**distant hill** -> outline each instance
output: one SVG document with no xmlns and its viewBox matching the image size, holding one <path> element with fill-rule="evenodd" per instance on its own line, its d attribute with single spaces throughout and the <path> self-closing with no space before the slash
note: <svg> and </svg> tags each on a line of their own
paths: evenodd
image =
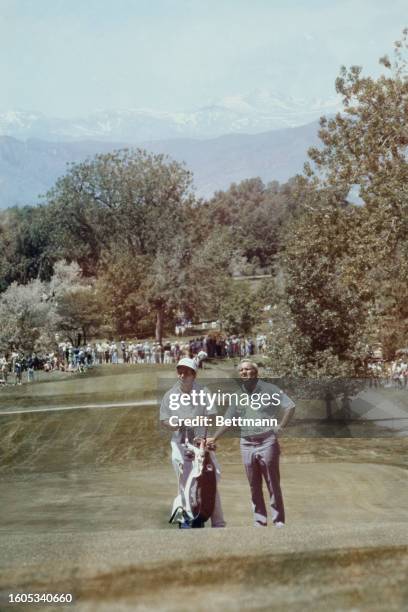
<svg viewBox="0 0 408 612">
<path fill-rule="evenodd" d="M 307 149 L 318 142 L 317 134 L 318 122 L 298 127 L 281 129 L 253 135 L 233 134 L 205 140 L 178 138 L 174 139 L 143 142 L 138 145 L 132 144 L 95 141 L 71 142 L 51 142 L 35 139 L 23 141 L 7 136 L 0 136 L 0 209 L 15 205 L 34 204 L 39 202 L 39 196 L 52 187 L 58 177 L 65 173 L 69 162 L 79 162 L 98 153 L 105 153 L 119 148 L 140 146 L 155 153 L 164 153 L 179 161 L 185 162 L 188 168 L 193 171 L 197 195 L 208 198 L 217 190 L 227 189 L 232 182 L 238 182 L 244 179 L 259 176 L 266 182 L 273 180 L 283 182 L 302 170 L 307 154 Z"/>
<path fill-rule="evenodd" d="M 57 178 L 66 172 L 68 163 L 81 161 L 98 153 L 104 153 L 126 145 L 120 144 L 94 142 L 52 143 L 34 139 L 23 141 L 4 136 L 0 138 L 0 209 L 15 205 L 35 204 L 39 202 L 39 196 L 45 194 L 53 185 Z"/>
<path fill-rule="evenodd" d="M 232 134 L 209 140 L 190 140 L 178 139 L 145 143 L 143 146 L 156 153 L 167 153 L 176 160 L 185 161 L 188 167 L 193 171 L 198 194 L 209 198 L 215 191 L 227 189 L 231 183 L 258 176 L 265 182 L 276 180 L 283 182 L 303 170 L 308 148 L 318 144 L 318 121 L 304 126 L 271 131 L 254 135 Z"/>
</svg>

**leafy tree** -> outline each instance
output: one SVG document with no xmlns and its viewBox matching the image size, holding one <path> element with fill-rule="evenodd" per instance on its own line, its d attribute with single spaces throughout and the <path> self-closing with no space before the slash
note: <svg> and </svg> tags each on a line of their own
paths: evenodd
<svg viewBox="0 0 408 612">
<path fill-rule="evenodd" d="M 279 247 L 279 238 L 282 225 L 298 207 L 298 179 L 293 180 L 281 186 L 275 181 L 265 186 L 260 178 L 245 180 L 238 184 L 233 184 L 226 192 L 217 192 L 212 200 L 203 207 L 202 218 L 210 233 L 219 231 L 219 227 L 227 231 L 228 239 L 235 253 L 235 263 L 241 258 L 241 265 L 237 272 L 256 272 L 272 269 L 275 257 Z"/>
<path fill-rule="evenodd" d="M 64 292 L 58 299 L 55 305 L 56 315 L 55 326 L 59 333 L 63 333 L 75 347 L 86 343 L 91 333 L 97 330 L 101 322 L 101 311 L 100 304 L 92 287 L 88 286 L 69 290 Z"/>
<path fill-rule="evenodd" d="M 389 70 L 389 75 L 382 75 L 377 79 L 362 76 L 362 67 L 352 66 L 349 71 L 343 66 L 336 82 L 336 91 L 342 95 L 344 110 L 331 119 L 322 118 L 319 135 L 323 144 L 322 148 L 311 148 L 309 153 L 320 174 L 319 183 L 338 191 L 342 190 L 347 193 L 352 185 L 359 185 L 360 195 L 368 207 L 378 208 L 379 204 L 384 199 L 390 206 L 396 195 L 406 193 L 407 168 L 406 153 L 408 142 L 407 114 L 408 86 L 407 62 L 403 56 L 403 51 L 407 49 L 408 28 L 403 33 L 403 40 L 396 42 L 396 60 L 393 65 L 386 56 L 379 61 Z M 400 202 L 398 198 L 393 204 L 395 212 L 399 211 Z M 310 164 L 307 168 L 309 174 L 313 174 Z"/>
<path fill-rule="evenodd" d="M 408 269 L 408 239 L 406 183 L 408 178 L 406 125 L 408 117 L 408 78 L 402 52 L 406 47 L 407 30 L 403 40 L 397 43 L 397 58 L 394 66 L 386 57 L 381 61 L 391 73 L 375 79 L 363 77 L 360 68 L 343 69 L 336 83 L 337 91 L 343 95 L 344 111 L 331 119 L 322 118 L 320 134 L 323 147 L 311 149 L 309 153 L 314 166 L 305 165 L 310 179 L 304 190 L 303 213 L 287 228 L 281 262 L 285 275 L 285 286 L 280 298 L 280 306 L 274 313 L 272 360 L 278 371 L 304 376 L 346 376 L 358 374 L 363 370 L 370 343 L 382 339 L 391 353 L 391 343 L 408 331 L 408 289 L 406 281 Z M 356 186 L 359 190 L 362 206 L 350 205 L 347 201 L 351 189 Z"/>
<path fill-rule="evenodd" d="M 354 234 L 355 248 L 348 261 L 350 281 L 359 286 L 363 286 L 372 297 L 370 313 L 371 339 L 383 341 L 389 357 L 408 334 L 408 287 L 406 280 L 408 273 L 408 166 L 407 157 L 408 135 L 408 65 L 406 57 L 408 46 L 408 29 L 404 29 L 402 40 L 395 42 L 395 59 L 393 63 L 386 56 L 380 60 L 387 72 L 377 79 L 362 76 L 362 68 L 354 67 L 347 71 L 344 67 L 336 83 L 336 89 L 343 96 L 344 112 L 331 119 L 322 118 L 320 134 L 323 145 L 322 149 L 310 149 L 310 155 L 316 171 L 309 165 L 307 170 L 315 185 L 337 194 L 347 195 L 352 187 L 357 185 L 364 204 L 355 216 L 355 225 L 348 230 Z"/>
<path fill-rule="evenodd" d="M 74 262 L 68 264 L 64 261 L 55 263 L 55 273 L 48 283 L 37 279 L 24 284 L 12 283 L 0 296 L 0 315 L 2 322 L 0 334 L 0 351 L 18 350 L 22 352 L 55 348 L 55 333 L 62 334 L 76 345 L 86 341 L 89 334 L 96 331 L 101 321 L 101 304 L 90 280 L 83 278 L 79 266 Z"/>
<path fill-rule="evenodd" d="M 86 342 L 90 334 L 96 332 L 102 321 L 102 307 L 93 279 L 84 278 L 80 266 L 75 262 L 67 263 L 64 259 L 54 264 L 54 274 L 46 286 L 47 296 L 50 306 L 50 318 L 49 325 L 55 333 L 61 334 L 76 346 Z"/>
<path fill-rule="evenodd" d="M 14 207 L 0 213 L 0 242 L 1 246 L 0 255 L 0 291 L 5 290 L 12 282 L 25 283 L 38 277 L 42 280 L 48 280 L 52 272 L 52 265 L 55 259 L 51 246 L 51 239 L 52 233 L 50 221 L 46 207 Z"/>
<path fill-rule="evenodd" d="M 66 292 L 82 288 L 86 282 L 83 278 L 81 269 L 78 263 L 74 261 L 69 263 L 65 260 L 61 260 L 55 263 L 52 278 L 51 278 L 48 286 L 49 298 L 56 298 L 57 300 Z"/>
<path fill-rule="evenodd" d="M 182 311 L 191 317 L 205 315 L 213 310 L 213 304 L 224 280 L 229 261 L 229 252 L 222 243 L 222 237 L 214 237 L 199 246 L 197 236 L 187 227 L 183 235 L 167 236 L 165 244 L 154 256 L 134 256 L 125 252 L 117 252 L 115 256 L 107 258 L 103 263 L 98 281 L 98 290 L 103 299 L 104 309 L 108 319 L 121 334 L 136 334 L 141 325 L 154 316 L 156 341 L 161 342 L 164 330 L 174 323 L 177 312 Z"/>
<path fill-rule="evenodd" d="M 237 282 L 230 279 L 224 285 L 223 291 L 219 296 L 219 302 L 218 319 L 221 321 L 222 329 L 228 333 L 237 335 L 250 333 L 255 325 L 260 322 L 261 316 L 261 309 L 260 305 L 248 283 L 241 281 Z"/>
<path fill-rule="evenodd" d="M 2 323 L 0 330 L 0 347 L 2 351 L 7 352 L 11 350 L 24 351 L 34 351 L 52 343 L 52 337 L 49 333 L 48 323 L 50 306 L 47 300 L 46 287 L 41 281 L 35 280 L 23 285 L 19 285 L 14 281 L 0 297 L 0 318 Z"/>
<path fill-rule="evenodd" d="M 110 255 L 103 256 L 99 266 L 96 287 L 105 324 L 112 327 L 113 331 L 121 336 L 138 335 L 141 320 L 146 319 L 146 305 L 141 302 L 141 286 L 150 270 L 151 260 L 145 256 L 134 256 L 119 248 Z"/>
<path fill-rule="evenodd" d="M 160 155 L 153 155 L 141 150 L 119 150 L 109 154 L 98 155 L 93 159 L 71 166 L 67 174 L 58 181 L 47 197 L 53 215 L 56 221 L 54 236 L 56 243 L 64 245 L 66 259 L 76 259 L 86 274 L 93 274 L 103 254 L 110 253 L 119 246 L 134 256 L 154 255 L 169 233 L 176 234 L 181 232 L 193 200 L 191 189 L 191 174 L 180 164 Z"/>
<path fill-rule="evenodd" d="M 354 251 L 354 234 L 351 230 L 358 215 L 358 209 L 350 207 L 345 209 L 335 201 L 330 203 L 325 197 L 320 204 L 316 195 L 314 211 L 308 211 L 292 223 L 281 259 L 285 274 L 285 285 L 274 297 L 274 308 L 271 314 L 273 321 L 273 346 L 272 355 L 275 369 L 280 372 L 293 374 L 298 376 L 351 375 L 358 373 L 361 355 L 364 348 L 363 340 L 369 295 L 366 286 L 356 281 L 353 259 Z"/>
<path fill-rule="evenodd" d="M 86 275 L 100 274 L 97 290 L 106 297 L 104 312 L 106 323 L 121 333 L 131 333 L 135 325 L 156 314 L 156 337 L 161 340 L 165 320 L 182 304 L 186 304 L 198 288 L 191 270 L 192 248 L 190 229 L 194 215 L 190 173 L 180 164 L 162 155 L 153 155 L 141 150 L 121 150 L 71 166 L 66 176 L 62 177 L 48 196 L 49 207 L 56 221 L 54 236 L 56 241 L 64 246 L 65 258 L 77 261 Z"/>
</svg>

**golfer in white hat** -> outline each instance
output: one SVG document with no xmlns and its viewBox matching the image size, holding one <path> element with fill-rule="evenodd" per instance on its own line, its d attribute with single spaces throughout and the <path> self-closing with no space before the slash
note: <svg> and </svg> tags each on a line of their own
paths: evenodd
<svg viewBox="0 0 408 612">
<path fill-rule="evenodd" d="M 172 462 L 177 476 L 178 486 L 178 494 L 186 482 L 192 466 L 191 459 L 185 455 L 184 443 L 187 430 L 183 426 L 188 424 L 191 419 L 198 417 L 204 422 L 204 416 L 208 419 L 218 413 L 214 405 L 210 410 L 207 399 L 209 391 L 196 382 L 197 364 L 193 359 L 182 357 L 176 367 L 178 380 L 170 390 L 163 397 L 160 408 L 160 421 L 167 428 L 173 431 L 171 440 Z M 211 517 L 211 527 L 225 527 L 225 523 L 222 510 L 219 494 L 217 489 L 214 510 Z M 207 426 L 199 424 L 194 426 L 188 426 L 187 433 L 189 439 L 205 436 Z M 218 481 L 220 474 L 220 470 L 213 451 L 210 451 L 216 468 Z"/>
</svg>

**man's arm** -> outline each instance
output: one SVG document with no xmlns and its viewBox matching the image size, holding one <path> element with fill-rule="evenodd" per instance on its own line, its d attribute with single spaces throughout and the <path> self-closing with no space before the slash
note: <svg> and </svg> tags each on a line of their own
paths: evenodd
<svg viewBox="0 0 408 612">
<path fill-rule="evenodd" d="M 278 425 L 277 432 L 280 433 L 285 428 L 292 418 L 295 411 L 295 406 L 285 410 L 284 413 L 283 417 L 280 424 Z"/>
<path fill-rule="evenodd" d="M 179 428 L 179 424 L 175 425 L 171 425 L 169 421 L 170 417 L 173 416 L 172 412 L 169 407 L 169 401 L 170 391 L 168 391 L 162 399 L 160 407 L 160 422 L 161 426 L 169 430 L 173 431 L 177 431 Z"/>
<path fill-rule="evenodd" d="M 215 444 L 216 440 L 226 432 L 232 426 L 225 425 L 223 425 L 217 429 L 213 437 L 207 438 L 207 441 L 211 444 Z M 227 410 L 225 414 L 225 419 L 230 418 L 236 416 L 236 407 L 235 405 L 231 405 Z"/>
</svg>

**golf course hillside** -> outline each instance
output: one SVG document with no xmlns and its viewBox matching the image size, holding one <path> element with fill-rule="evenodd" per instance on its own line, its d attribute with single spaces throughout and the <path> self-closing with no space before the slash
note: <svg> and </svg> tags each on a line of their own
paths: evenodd
<svg viewBox="0 0 408 612">
<path fill-rule="evenodd" d="M 303 610 L 327 610 L 328 602 L 333 609 L 380 610 L 386 596 L 389 610 L 402 610 L 407 601 L 408 539 L 408 443 L 400 428 L 394 430 L 388 419 L 386 428 L 377 412 L 369 423 L 366 416 L 380 404 L 381 394 L 356 398 L 351 420 L 346 425 L 339 420 L 328 425 L 314 417 L 307 420 L 306 406 L 299 410 L 299 417 L 282 437 L 281 476 L 287 518 L 285 529 L 253 529 L 248 485 L 240 457 L 238 439 L 226 436 L 218 441 L 217 456 L 222 472 L 220 492 L 227 528 L 181 531 L 168 523 L 173 499 L 177 492 L 175 475 L 171 464 L 169 434 L 159 427 L 158 388 L 167 378 L 169 389 L 175 379 L 174 366 L 115 366 L 96 367 L 85 374 L 47 374 L 34 384 L 0 390 L 0 471 L 2 498 L 0 514 L 0 609 L 5 611 L 5 594 L 10 591 L 72 592 L 76 599 L 75 610 L 189 610 L 188 600 L 194 592 L 194 609 Z M 200 373 L 199 377 L 233 376 L 233 366 L 225 362 Z M 404 412 L 404 403 L 390 394 L 391 405 Z M 316 414 L 323 409 L 316 404 Z"/>
</svg>

